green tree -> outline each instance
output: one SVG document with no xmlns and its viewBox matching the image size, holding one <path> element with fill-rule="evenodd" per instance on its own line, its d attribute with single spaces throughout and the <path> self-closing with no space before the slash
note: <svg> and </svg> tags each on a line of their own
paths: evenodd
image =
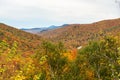
<svg viewBox="0 0 120 80">
<path fill-rule="evenodd" d="M 117 59 L 119 58 L 119 54 L 118 49 L 120 46 L 119 40 L 118 37 L 109 36 L 105 36 L 104 38 L 99 41 L 96 41 L 90 42 L 88 46 L 83 49 L 80 53 L 84 53 L 82 54 L 86 55 L 87 61 L 89 63 L 88 67 L 89 65 L 92 69 L 93 67 L 94 73 L 96 78 L 100 80 L 102 79 L 104 80 L 119 79 L 118 75 L 120 72 L 119 68 L 120 66 L 117 61 L 118 61 Z"/>
</svg>

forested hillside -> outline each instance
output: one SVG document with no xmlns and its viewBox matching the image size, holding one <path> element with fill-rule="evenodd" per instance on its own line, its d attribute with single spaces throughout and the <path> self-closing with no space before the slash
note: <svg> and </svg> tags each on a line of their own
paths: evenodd
<svg viewBox="0 0 120 80">
<path fill-rule="evenodd" d="M 57 29 L 52 32 L 50 32 L 51 35 L 48 39 L 48 35 L 43 37 L 47 39 L 43 39 L 42 37 L 25 32 L 6 25 L 4 24 L 0 24 L 0 80 L 119 80 L 120 78 L 120 36 L 119 32 L 120 28 L 120 19 L 115 19 L 117 20 L 113 20 L 103 21 L 91 24 L 79 25 L 74 25 L 68 26 L 63 29 L 64 28 Z M 74 48 L 70 48 L 67 46 L 71 46 L 75 47 L 79 45 L 83 46 L 79 49 Z M 59 33 L 61 34 L 56 34 L 56 32 L 54 36 L 54 31 Z M 77 39 L 81 44 L 76 43 Z M 70 40 L 74 40 L 73 42 Z M 80 41 L 83 40 L 83 42 Z"/>
<path fill-rule="evenodd" d="M 38 46 L 42 39 L 40 38 L 42 37 L 32 34 L 28 33 L 18 29 L 16 29 L 12 27 L 5 24 L 0 23 L 0 40 L 4 40 L 10 44 L 11 46 L 14 41 L 15 41 L 19 44 L 19 48 L 23 50 L 27 50 L 28 48 L 28 50 L 34 48 L 36 48 Z"/>
<path fill-rule="evenodd" d="M 120 19 L 114 19 L 112 20 L 105 20 L 97 22 L 90 24 L 74 24 L 66 26 L 67 27 L 60 28 L 53 30 L 48 31 L 40 33 L 38 33 L 38 35 L 42 35 L 41 36 L 56 42 L 61 41 L 68 47 L 76 48 L 76 47 L 87 44 L 88 41 L 96 39 L 100 36 L 102 35 L 106 35 L 107 32 L 107 34 L 110 33 L 115 34 L 119 33 L 120 29 Z"/>
</svg>

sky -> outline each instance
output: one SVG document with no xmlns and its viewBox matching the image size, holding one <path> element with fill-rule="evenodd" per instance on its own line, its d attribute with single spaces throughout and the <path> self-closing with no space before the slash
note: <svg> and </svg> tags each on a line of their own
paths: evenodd
<svg viewBox="0 0 120 80">
<path fill-rule="evenodd" d="M 18 28 L 34 28 L 47 27 L 52 25 L 56 25 L 56 26 L 64 24 L 79 24 L 92 23 L 98 21 L 107 19 L 111 19 L 120 18 L 120 0 L 0 0 L 0 23 L 4 23 L 12 26 Z"/>
</svg>

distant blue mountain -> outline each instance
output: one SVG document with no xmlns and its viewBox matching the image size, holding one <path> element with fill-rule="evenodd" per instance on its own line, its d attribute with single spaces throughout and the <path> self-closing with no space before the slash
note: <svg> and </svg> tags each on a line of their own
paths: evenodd
<svg viewBox="0 0 120 80">
<path fill-rule="evenodd" d="M 54 25 L 48 27 L 48 29 L 54 29 L 66 26 L 68 26 L 68 24 L 64 24 L 60 26 L 56 26 Z"/>
<path fill-rule="evenodd" d="M 46 29 L 47 28 L 34 28 L 28 29 L 22 28 L 21 30 L 32 33 L 38 33 Z"/>
<path fill-rule="evenodd" d="M 64 24 L 60 26 L 58 26 L 52 25 L 52 26 L 40 28 L 34 28 L 28 29 L 22 28 L 21 30 L 32 33 L 40 33 L 41 32 L 50 30 L 59 28 L 70 25 L 68 24 Z"/>
</svg>

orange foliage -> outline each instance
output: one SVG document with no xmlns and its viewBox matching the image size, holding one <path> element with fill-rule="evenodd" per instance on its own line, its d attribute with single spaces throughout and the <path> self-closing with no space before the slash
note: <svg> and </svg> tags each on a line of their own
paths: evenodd
<svg viewBox="0 0 120 80">
<path fill-rule="evenodd" d="M 70 52 L 66 53 L 64 53 L 64 56 L 68 58 L 69 61 L 74 61 L 76 59 L 77 55 L 77 50 L 75 49 L 71 50 Z"/>
</svg>

